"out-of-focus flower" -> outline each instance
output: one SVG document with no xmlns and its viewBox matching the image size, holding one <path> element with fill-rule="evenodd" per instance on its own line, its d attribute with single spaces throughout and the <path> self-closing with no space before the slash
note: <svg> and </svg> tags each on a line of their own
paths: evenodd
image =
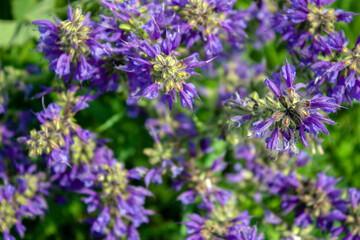
<svg viewBox="0 0 360 240">
<path fill-rule="evenodd" d="M 353 49 L 349 49 L 347 46 L 348 42 L 345 38 L 344 32 L 343 31 L 339 33 L 330 34 L 324 45 L 339 53 L 330 61 L 320 61 L 312 65 L 312 69 L 315 73 L 315 77 L 310 90 L 313 91 L 319 91 L 320 85 L 324 83 L 326 78 L 330 84 L 336 84 L 328 94 L 330 96 L 336 99 L 338 103 L 346 102 L 350 102 L 355 99 L 355 100 L 360 101 L 360 67 L 359 62 L 360 44 L 359 46 L 360 38 L 357 40 Z"/>
<path fill-rule="evenodd" d="M 148 215 L 153 215 L 153 212 L 144 208 L 145 198 L 153 194 L 143 187 L 131 185 L 129 181 L 133 179 L 140 180 L 145 172 L 144 168 L 136 168 L 129 170 L 125 170 L 122 163 L 113 158 L 113 154 L 111 150 L 104 147 L 99 149 L 97 156 L 92 163 L 95 171 L 91 173 L 96 177 L 95 183 L 91 189 L 84 188 L 78 192 L 88 195 L 82 199 L 88 205 L 87 209 L 89 213 L 96 211 L 100 212 L 92 222 L 91 231 L 93 236 L 100 237 L 105 235 L 109 239 L 114 239 L 125 236 L 129 239 L 138 239 L 138 234 L 136 229 L 143 223 L 149 222 Z M 97 189 L 101 190 L 99 192 L 95 191 Z"/>
<path fill-rule="evenodd" d="M 47 204 L 44 195 L 47 195 L 50 183 L 46 181 L 46 176 L 44 173 L 38 172 L 35 166 L 31 166 L 28 168 L 23 170 L 13 179 L 6 179 L 6 181 L 10 180 L 14 180 L 14 184 L 7 183 L 0 185 L 0 215 L 2 216 L 0 220 L 0 230 L 3 234 L 3 239 L 15 239 L 11 234 L 11 230 L 14 226 L 17 232 L 22 238 L 26 229 L 22 222 L 23 219 L 28 218 L 32 218 L 38 216 L 43 216 L 47 210 Z"/>
<path fill-rule="evenodd" d="M 218 240 L 222 239 L 235 240 L 262 240 L 262 233 L 258 237 L 256 233 L 256 228 L 250 228 L 250 222 L 251 216 L 249 216 L 247 210 L 237 215 L 237 212 L 235 208 L 235 203 L 233 200 L 224 206 L 218 206 L 213 210 L 209 216 L 203 217 L 197 214 L 193 214 L 187 215 L 188 221 L 182 222 L 187 228 L 187 234 L 189 234 L 188 240 L 197 240 L 214 239 Z"/>
<path fill-rule="evenodd" d="M 340 9 L 327 8 L 323 7 L 330 4 L 335 1 L 322 1 L 312 0 L 308 1 L 298 0 L 290 0 L 290 8 L 285 8 L 284 13 L 279 13 L 274 17 L 273 24 L 274 29 L 282 35 L 282 40 L 287 41 L 289 52 L 298 52 L 302 57 L 302 64 L 307 65 L 316 62 L 319 53 L 321 52 L 325 54 L 331 54 L 331 51 L 323 45 L 324 40 L 323 36 L 329 34 L 335 33 L 335 23 L 343 21 L 347 23 L 351 22 L 355 14 L 350 12 L 346 12 Z"/>
<path fill-rule="evenodd" d="M 219 55 L 224 51 L 223 42 L 227 42 L 231 44 L 232 47 L 240 49 L 244 45 L 244 41 L 246 34 L 244 30 L 247 26 L 247 20 L 249 13 L 246 11 L 233 10 L 234 0 L 229 1 L 187 0 L 184 1 L 172 0 L 171 3 L 180 7 L 180 17 L 178 21 L 174 23 L 173 28 L 177 28 L 181 29 L 181 33 L 188 48 L 201 39 L 204 39 L 205 43 L 205 52 L 208 57 Z"/>
<path fill-rule="evenodd" d="M 223 162 L 223 156 L 214 161 L 211 167 L 202 171 L 189 172 L 185 170 L 182 175 L 189 177 L 183 182 L 189 186 L 189 189 L 184 192 L 177 197 L 183 204 L 187 205 L 195 202 L 198 195 L 202 201 L 197 207 L 210 210 L 213 210 L 216 202 L 223 206 L 230 200 L 231 196 L 231 192 L 227 190 L 223 189 L 216 185 L 219 180 L 215 175 L 215 173 L 221 171 L 226 167 L 226 163 Z"/>
</svg>

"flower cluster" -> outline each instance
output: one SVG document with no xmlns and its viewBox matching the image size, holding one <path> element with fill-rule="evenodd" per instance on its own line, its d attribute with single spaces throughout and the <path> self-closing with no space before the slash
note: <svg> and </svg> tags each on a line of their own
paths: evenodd
<svg viewBox="0 0 360 240">
<path fill-rule="evenodd" d="M 223 189 L 216 184 L 220 181 L 219 174 L 226 166 L 223 160 L 223 156 L 213 160 L 212 165 L 208 168 L 199 168 L 191 162 L 186 162 L 184 157 L 194 159 L 200 158 L 201 156 L 212 152 L 213 150 L 210 146 L 209 139 L 199 139 L 200 151 L 197 151 L 197 147 L 194 141 L 198 134 L 195 124 L 186 115 L 177 115 L 173 120 L 168 118 L 168 122 L 155 119 L 148 119 L 146 125 L 151 135 L 154 139 L 155 145 L 153 149 L 145 149 L 144 151 L 149 157 L 149 162 L 155 167 L 148 171 L 145 177 L 146 186 L 152 183 L 163 184 L 162 175 L 169 172 L 174 180 L 174 187 L 178 192 L 184 185 L 189 188 L 179 195 L 177 199 L 181 201 L 184 205 L 188 205 L 200 201 L 199 208 L 203 209 L 212 210 L 217 202 L 222 206 L 226 204 L 231 197 L 230 191 Z M 181 142 L 188 143 L 184 146 L 179 146 L 177 142 Z M 182 154 L 173 154 L 179 152 Z M 163 105 L 165 112 L 166 115 L 166 110 Z"/>
<path fill-rule="evenodd" d="M 151 46 L 147 41 L 140 41 L 135 47 L 139 48 L 145 55 L 149 59 L 139 58 L 131 58 L 134 64 L 130 64 L 125 68 L 120 67 L 120 69 L 132 72 L 137 71 L 150 78 L 152 83 L 139 91 L 137 94 L 149 99 L 153 99 L 157 97 L 160 89 L 164 89 L 163 99 L 168 102 L 170 111 L 173 107 L 173 102 L 176 102 L 178 93 L 180 97 L 180 102 L 183 107 L 188 107 L 192 110 L 195 97 L 200 99 L 195 86 L 191 83 L 184 82 L 193 75 L 197 75 L 193 68 L 202 66 L 206 63 L 197 61 L 198 54 L 196 53 L 182 60 L 178 60 L 173 50 L 176 49 L 180 42 L 180 36 L 176 32 L 172 34 L 167 30 L 166 38 L 162 43 L 160 48 L 158 45 Z"/>
<path fill-rule="evenodd" d="M 97 214 L 96 219 L 89 219 L 91 226 L 91 234 L 95 237 L 105 236 L 110 239 L 126 236 L 130 239 L 138 239 L 139 235 L 136 229 L 143 223 L 148 223 L 148 215 L 153 215 L 152 211 L 143 208 L 146 196 L 152 196 L 151 192 L 144 188 L 130 185 L 129 180 L 141 180 L 146 171 L 145 168 L 140 167 L 129 170 L 124 169 L 123 163 L 114 158 L 113 154 L 95 134 L 76 125 L 74 116 L 77 112 L 88 107 L 88 101 L 94 100 L 97 96 L 89 93 L 81 96 L 76 96 L 79 90 L 76 86 L 64 92 L 58 92 L 59 98 L 57 102 L 51 103 L 42 111 L 35 114 L 41 125 L 39 131 L 32 130 L 29 137 L 22 137 L 18 140 L 28 145 L 30 157 L 40 156 L 47 160 L 47 164 L 52 173 L 51 179 L 64 189 L 84 195 L 83 200 L 87 205 L 88 214 Z M 44 102 L 45 94 L 55 89 L 49 89 L 40 94 Z"/>
<path fill-rule="evenodd" d="M 202 0 L 188 0 L 184 1 L 172 0 L 171 3 L 180 7 L 179 12 L 181 19 L 174 24 L 174 28 L 180 28 L 187 44 L 187 47 L 190 47 L 201 38 L 205 39 L 205 51 L 207 56 L 212 56 L 217 55 L 223 52 L 223 45 L 221 41 L 221 35 L 223 34 L 227 37 L 224 40 L 228 41 L 232 47 L 241 48 L 244 43 L 244 38 L 247 36 L 244 30 L 247 26 L 247 22 L 246 19 L 249 14 L 245 11 L 236 11 L 232 10 L 235 1 L 226 1 L 218 0 L 214 1 Z"/>
<path fill-rule="evenodd" d="M 326 42 L 326 46 L 335 52 L 336 56 L 333 60 L 315 62 L 311 67 L 315 74 L 315 79 L 312 87 L 315 91 L 326 79 L 331 84 L 336 84 L 329 93 L 330 96 L 336 99 L 338 103 L 347 102 L 354 100 L 360 101 L 360 97 L 359 93 L 360 89 L 359 74 L 360 70 L 359 65 L 359 57 L 360 49 L 358 44 L 360 40 L 357 40 L 353 49 L 349 49 L 347 46 L 348 43 L 343 32 L 339 33 L 335 33 L 330 35 Z"/>
<path fill-rule="evenodd" d="M 196 214 L 186 215 L 189 220 L 183 223 L 187 228 L 187 234 L 192 234 L 186 239 L 191 240 L 221 239 L 236 240 L 259 240 L 263 239 L 263 234 L 257 235 L 257 231 L 256 227 L 251 227 L 250 222 L 251 216 L 249 216 L 247 210 L 237 215 L 234 211 L 235 202 L 231 202 L 223 207 L 218 207 L 212 212 L 210 217 L 204 218 Z"/>
<path fill-rule="evenodd" d="M 186 183 L 190 189 L 182 193 L 178 198 L 183 204 L 187 205 L 195 202 L 198 195 L 201 200 L 201 204 L 197 206 L 204 209 L 213 210 L 216 202 L 223 206 L 230 200 L 231 196 L 231 191 L 220 188 L 217 184 L 219 182 L 219 178 L 214 174 L 224 169 L 226 165 L 223 161 L 222 156 L 221 158 L 216 159 L 210 168 L 202 171 L 195 169 L 191 169 L 185 172 L 189 177 L 182 182 Z"/>
<path fill-rule="evenodd" d="M 11 235 L 10 230 L 15 226 L 17 232 L 22 238 L 26 229 L 22 222 L 22 218 L 32 218 L 38 216 L 43 216 L 47 209 L 47 204 L 44 195 L 48 194 L 49 183 L 46 180 L 44 173 L 36 173 L 36 168 L 33 166 L 24 171 L 22 175 L 20 174 L 13 179 L 17 184 L 9 183 L 10 179 L 3 178 L 4 183 L 0 187 L 0 215 L 2 216 L 0 222 L 0 230 L 3 234 L 3 239 L 10 239 L 14 240 L 16 238 Z"/>
<path fill-rule="evenodd" d="M 321 230 L 323 236 L 327 235 L 335 239 L 355 239 L 358 233 L 356 219 L 359 200 L 359 192 L 356 188 L 342 189 L 335 187 L 341 179 L 337 179 L 322 172 L 318 174 L 316 179 L 310 179 L 294 171 L 294 169 L 305 166 L 309 161 L 310 157 L 303 152 L 300 153 L 294 162 L 290 161 L 293 157 L 283 155 L 279 162 L 275 163 L 270 166 L 262 159 L 262 153 L 254 153 L 254 146 L 239 145 L 235 157 L 239 159 L 245 159 L 244 167 L 236 167 L 236 172 L 231 176 L 244 176 L 241 178 L 233 178 L 228 179 L 242 187 L 245 181 L 247 185 L 252 185 L 257 187 L 254 197 L 255 201 L 264 203 L 267 208 L 266 201 L 270 201 L 271 197 L 279 198 L 281 202 L 281 211 L 278 216 L 268 210 L 265 211 L 264 223 L 273 225 L 281 234 L 281 239 L 290 239 L 305 238 L 317 229 Z M 293 226 L 286 224 L 285 216 L 293 215 Z M 248 170 L 251 172 L 251 177 L 243 177 L 249 175 Z"/>
<path fill-rule="evenodd" d="M 15 240 L 13 227 L 19 235 L 23 238 L 26 227 L 22 224 L 23 219 L 32 218 L 44 215 L 48 208 L 47 202 L 45 198 L 49 193 L 50 187 L 50 182 L 45 173 L 37 169 L 36 165 L 32 164 L 20 145 L 14 139 L 17 135 L 22 134 L 24 129 L 12 129 L 13 122 L 7 122 L 7 124 L 0 123 L 1 134 L 0 135 L 0 214 L 1 218 L 0 223 L 0 231 L 5 239 Z M 30 118 L 26 113 L 21 113 L 19 118 Z M 24 124 L 26 124 L 24 119 Z"/>
<path fill-rule="evenodd" d="M 234 108 L 239 108 L 250 114 L 247 115 L 236 116 L 230 119 L 239 125 L 250 120 L 254 120 L 252 131 L 254 137 L 259 137 L 268 136 L 266 139 L 267 147 L 270 151 L 277 150 L 294 152 L 294 144 L 299 137 L 305 147 L 309 147 L 307 135 L 311 134 L 316 137 L 320 131 L 329 136 L 329 133 L 323 122 L 330 124 L 337 124 L 330 119 L 325 118 L 321 112 L 328 113 L 335 112 L 340 106 L 336 103 L 335 99 L 318 95 L 311 98 L 307 98 L 298 91 L 307 85 L 300 83 L 295 85 L 296 71 L 294 66 L 287 62 L 281 69 L 281 74 L 277 73 L 273 73 L 273 78 L 267 78 L 264 83 L 272 91 L 272 95 L 267 96 L 266 100 L 253 98 L 242 100 L 238 94 L 227 104 Z M 286 84 L 282 84 L 282 78 Z M 260 118 L 266 118 L 263 120 L 257 120 Z"/>
<path fill-rule="evenodd" d="M 38 25 L 40 36 L 40 42 L 38 46 L 39 51 L 43 52 L 46 58 L 49 62 L 49 69 L 55 72 L 57 76 L 62 77 L 65 81 L 76 80 L 81 82 L 91 78 L 94 70 L 89 61 L 93 58 L 98 58 L 105 52 L 105 48 L 93 37 L 93 25 L 88 14 L 83 16 L 81 8 L 76 8 L 74 12 L 69 4 L 68 13 L 68 19 L 64 21 L 57 20 L 57 25 L 50 21 L 46 20 L 38 20 L 33 22 L 33 24 Z"/>
<path fill-rule="evenodd" d="M 334 2 L 334 0 L 316 1 L 318 0 L 290 0 L 290 7 L 285 8 L 284 12 L 278 13 L 274 18 L 273 25 L 275 30 L 282 35 L 282 40 L 287 41 L 289 50 L 296 52 L 301 56 L 302 62 L 304 64 L 310 64 L 316 61 L 319 53 L 330 54 L 329 49 L 324 46 L 326 35 L 335 33 L 335 24 L 338 22 L 343 22 L 350 23 L 353 19 L 354 13 L 349 12 L 339 9 L 328 8 L 323 7 Z"/>
<path fill-rule="evenodd" d="M 87 195 L 82 199 L 87 205 L 87 212 L 91 213 L 96 211 L 100 212 L 96 218 L 92 221 L 91 232 L 93 236 L 101 236 L 106 235 L 106 239 L 115 239 L 126 235 L 128 239 L 139 239 L 139 235 L 136 229 L 143 223 L 149 222 L 148 215 L 153 215 L 153 212 L 144 208 L 145 198 L 153 193 L 142 187 L 131 186 L 129 182 L 132 179 L 140 180 L 146 170 L 140 167 L 129 170 L 125 170 L 122 163 L 113 158 L 112 151 L 104 147 L 98 149 L 95 153 L 94 159 L 92 163 L 95 169 L 91 174 L 94 181 L 93 187 L 79 190 L 79 192 Z M 96 192 L 96 189 L 101 189 L 101 192 Z"/>
<path fill-rule="evenodd" d="M 75 96 L 77 88 L 73 87 L 65 92 L 59 93 L 59 101 L 56 103 L 51 103 L 42 111 L 35 114 L 41 125 L 39 131 L 35 130 L 30 131 L 30 137 L 19 139 L 25 142 L 29 149 L 29 156 L 43 155 L 42 153 L 50 154 L 50 160 L 54 163 L 67 164 L 69 160 L 68 151 L 71 144 L 68 142 L 70 137 L 75 142 L 79 137 L 83 142 L 87 143 L 92 134 L 88 131 L 83 129 L 75 123 L 74 116 L 76 112 L 85 108 L 88 106 L 87 101 L 90 101 L 97 97 L 94 95 Z M 73 138 L 74 132 L 77 136 L 77 138 Z"/>
<path fill-rule="evenodd" d="M 283 1 L 261 0 L 250 3 L 232 0 L 101 0 L 95 3 L 80 1 L 68 7 L 66 20 L 39 20 L 31 22 L 38 27 L 40 37 L 37 48 L 47 61 L 45 66 L 29 65 L 22 71 L 9 64 L 15 51 L 4 51 L 6 57 L 0 71 L 0 230 L 5 240 L 14 240 L 15 233 L 23 237 L 27 226 L 25 219 L 44 216 L 49 206 L 77 198 L 86 209 L 78 208 L 77 222 L 88 222 L 88 234 L 95 239 L 126 239 L 137 240 L 141 238 L 161 239 L 171 230 L 180 238 L 191 240 L 332 239 L 360 240 L 360 191 L 353 186 L 338 188 L 339 175 L 331 176 L 332 170 L 317 163 L 317 154 L 332 155 L 338 165 L 338 155 L 321 146 L 322 135 L 331 135 L 326 125 L 337 125 L 333 112 L 340 117 L 350 111 L 337 111 L 342 105 L 351 108 L 360 100 L 360 37 L 351 50 L 348 46 L 350 36 L 339 28 L 337 22 L 350 23 L 357 14 L 330 6 L 336 0 L 297 0 Z M 306 152 L 310 146 L 315 157 Z M 341 131 L 342 125 L 330 131 Z M 275 44 L 274 38 L 284 43 Z M 158 100 L 146 101 L 142 98 Z"/>
</svg>

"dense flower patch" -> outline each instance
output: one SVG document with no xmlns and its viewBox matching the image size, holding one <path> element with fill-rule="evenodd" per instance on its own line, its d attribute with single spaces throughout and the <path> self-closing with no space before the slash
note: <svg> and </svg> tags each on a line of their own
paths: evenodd
<svg viewBox="0 0 360 240">
<path fill-rule="evenodd" d="M 161 202 L 155 191 L 150 191 L 154 185 L 160 185 L 177 196 L 172 200 L 180 205 L 180 219 L 171 219 L 187 240 L 334 239 L 360 240 L 360 191 L 354 187 L 338 188 L 339 179 L 328 174 L 324 168 L 315 178 L 302 173 L 312 159 L 313 154 L 322 153 L 321 142 L 333 138 L 326 125 L 338 125 L 331 117 L 342 108 L 350 110 L 360 99 L 360 37 L 355 43 L 354 48 L 348 48 L 349 41 L 339 26 L 350 23 L 358 14 L 330 7 L 334 0 L 255 1 L 246 7 L 234 0 L 99 0 L 95 11 L 89 12 L 77 2 L 69 3 L 66 19 L 38 20 L 31 23 L 39 32 L 37 49 L 42 55 L 54 80 L 32 90 L 30 82 L 20 81 L 25 76 L 37 76 L 36 66 L 17 71 L 4 65 L 0 72 L 0 231 L 6 240 L 27 236 L 24 219 L 47 215 L 48 209 L 47 201 L 66 202 L 65 195 L 75 196 L 87 208 L 80 220 L 94 239 L 141 239 L 143 226 L 152 222 L 160 213 L 154 205 Z M 134 119 L 144 119 L 144 124 L 135 127 L 147 129 L 149 136 L 146 148 L 136 148 L 148 161 L 140 166 L 135 158 L 125 162 L 111 146 L 113 140 L 102 137 L 103 128 L 111 128 L 119 114 L 101 126 L 87 128 L 81 116 L 94 108 L 97 102 L 109 96 L 113 104 L 125 104 L 127 117 Z M 266 63 L 253 62 L 244 57 L 250 49 L 261 52 L 273 40 L 287 47 L 282 64 L 272 69 L 266 68 Z M 9 103 L 20 94 L 27 101 L 35 101 L 42 110 L 24 109 L 19 104 Z M 148 136 L 137 136 L 140 144 Z M 275 229 L 275 235 L 268 234 L 270 228 Z M 335 126 L 336 131 L 341 131 L 342 126 Z"/>
</svg>

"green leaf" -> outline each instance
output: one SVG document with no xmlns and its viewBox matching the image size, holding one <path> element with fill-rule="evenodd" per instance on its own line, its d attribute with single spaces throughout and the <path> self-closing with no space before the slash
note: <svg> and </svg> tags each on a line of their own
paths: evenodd
<svg viewBox="0 0 360 240">
<path fill-rule="evenodd" d="M 23 45 L 32 38 L 34 38 L 38 37 L 38 32 L 33 30 L 37 28 L 36 27 L 32 25 L 19 23 L 18 26 L 16 33 L 15 33 L 11 42 L 11 45 Z"/>
<path fill-rule="evenodd" d="M 35 0 L 13 0 L 12 3 L 12 14 L 15 20 L 22 20 L 24 19 L 26 14 L 30 11 L 37 5 L 37 1 Z"/>
<path fill-rule="evenodd" d="M 124 112 L 123 111 L 114 115 L 105 122 L 105 123 L 98 127 L 96 131 L 99 133 L 105 131 L 110 128 L 116 123 L 121 120 L 121 119 L 124 115 Z"/>
<path fill-rule="evenodd" d="M 29 10 L 23 18 L 30 22 L 37 20 L 52 20 L 55 15 L 54 10 L 55 12 L 55 7 L 54 9 L 55 4 L 55 0 L 43 0 L 36 4 L 36 5 L 30 12 Z"/>
<path fill-rule="evenodd" d="M 0 27 L 1 31 L 0 38 L 0 48 L 6 48 L 10 46 L 14 35 L 15 34 L 17 29 L 17 25 L 16 21 L 8 20 L 0 20 Z"/>
</svg>

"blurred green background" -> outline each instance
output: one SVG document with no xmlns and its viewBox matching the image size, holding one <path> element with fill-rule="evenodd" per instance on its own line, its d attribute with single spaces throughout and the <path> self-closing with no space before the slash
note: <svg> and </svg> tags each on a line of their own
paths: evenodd
<svg viewBox="0 0 360 240">
<path fill-rule="evenodd" d="M 66 15 L 68 0 L 0 0 L 0 63 L 2 67 L 11 66 L 20 69 L 25 69 L 30 63 L 40 66 L 43 71 L 36 77 L 26 79 L 27 83 L 34 84 L 34 94 L 40 85 L 49 85 L 54 82 L 53 75 L 47 71 L 47 61 L 36 50 L 38 34 L 36 27 L 30 24 L 33 20 L 44 19 L 52 19 L 54 15 L 64 19 Z M 111 93 L 98 99 L 92 103 L 90 108 L 80 113 L 77 117 L 80 125 L 98 133 L 103 137 L 111 139 L 109 145 L 114 151 L 117 158 L 125 162 L 128 167 L 142 165 L 149 167 L 147 159 L 142 150 L 147 147 L 151 147 L 153 142 L 144 127 L 144 118 L 131 119 L 127 116 L 125 104 L 126 96 L 120 93 Z M 305 175 L 314 176 L 319 172 L 326 170 L 328 174 L 338 177 L 344 177 L 339 186 L 345 187 L 349 186 L 360 187 L 360 104 L 354 104 L 330 116 L 341 126 L 329 126 L 329 130 L 334 141 L 325 135 L 323 145 L 325 154 L 316 154 L 308 166 L 302 170 Z M 69 201 L 61 205 L 54 202 L 49 202 L 49 211 L 43 219 L 26 220 L 25 223 L 28 229 L 25 235 L 25 239 L 35 239 L 39 240 L 48 239 L 74 239 L 78 240 L 89 239 L 89 226 L 82 221 L 86 218 L 85 207 L 78 196 L 59 192 L 59 195 L 65 194 Z M 178 224 L 183 220 L 180 212 L 183 207 L 176 199 L 177 194 L 163 186 L 151 185 L 150 189 L 157 198 L 149 198 L 147 205 L 157 213 L 151 219 L 151 223 L 140 228 L 142 239 L 172 239 L 176 240 L 184 239 L 185 229 Z M 248 55 L 255 61 L 266 59 L 268 71 L 285 61 L 285 52 L 284 44 L 280 44 L 276 41 L 272 41 L 265 46 L 264 51 L 248 50 Z M 337 27 L 343 27 L 352 47 L 360 31 L 360 16 L 356 16 L 352 24 L 341 24 Z M 349 11 L 360 12 L 360 5 L 358 0 L 339 0 L 334 4 L 334 8 L 341 8 Z M 24 109 L 31 109 L 36 112 L 42 109 L 39 100 L 30 100 L 20 106 Z M 98 5 L 97 1 L 82 0 L 75 2 L 89 10 L 95 10 Z M 197 117 L 201 119 L 210 118 L 212 113 L 200 110 Z M 250 1 L 239 1 L 238 6 L 244 6 L 249 5 Z M 210 80 L 209 86 L 215 88 L 214 80 Z M 17 103 L 10 101 L 10 105 L 14 104 L 18 107 Z M 185 213 L 191 211 L 191 209 L 185 209 Z"/>
</svg>

